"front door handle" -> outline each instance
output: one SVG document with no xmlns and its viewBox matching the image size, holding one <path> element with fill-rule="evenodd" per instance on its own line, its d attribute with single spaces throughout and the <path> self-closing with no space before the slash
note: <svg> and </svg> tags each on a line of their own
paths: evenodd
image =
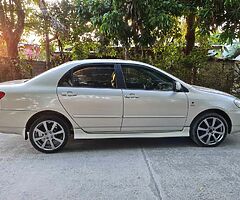
<svg viewBox="0 0 240 200">
<path fill-rule="evenodd" d="M 125 94 L 125 98 L 135 99 L 140 97 L 136 95 L 137 94 L 131 93 L 126 95 Z"/>
<path fill-rule="evenodd" d="M 77 93 L 75 93 L 71 91 L 66 91 L 68 92 L 62 92 L 61 95 L 64 96 L 69 96 L 69 97 L 73 96 L 77 96 Z"/>
</svg>

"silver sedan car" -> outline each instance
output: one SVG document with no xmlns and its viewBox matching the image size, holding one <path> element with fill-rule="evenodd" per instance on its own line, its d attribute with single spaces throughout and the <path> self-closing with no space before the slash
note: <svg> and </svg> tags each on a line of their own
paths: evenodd
<svg viewBox="0 0 240 200">
<path fill-rule="evenodd" d="M 26 140 L 29 139 L 34 148 L 41 152 L 48 153 L 59 151 L 67 143 L 69 135 L 73 134 L 75 139 L 129 138 L 185 137 L 191 137 L 194 142 L 201 146 L 216 146 L 223 142 L 228 133 L 240 132 L 240 100 L 233 96 L 216 90 L 190 85 L 167 73 L 153 66 L 139 62 L 120 60 L 102 60 L 85 60 L 69 62 L 52 69 L 32 79 L 6 82 L 0 84 L 0 132 L 22 134 Z"/>
</svg>

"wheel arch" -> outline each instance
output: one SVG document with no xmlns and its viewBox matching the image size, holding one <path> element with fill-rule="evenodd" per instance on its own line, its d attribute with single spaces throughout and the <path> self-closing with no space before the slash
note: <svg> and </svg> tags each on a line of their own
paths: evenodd
<svg viewBox="0 0 240 200">
<path fill-rule="evenodd" d="M 27 121 L 25 130 L 25 134 L 24 136 L 26 141 L 28 138 L 28 133 L 30 129 L 32 123 L 37 119 L 42 116 L 47 116 L 52 115 L 57 116 L 64 120 L 68 125 L 70 128 L 70 133 L 73 134 L 74 132 L 73 126 L 69 119 L 67 117 L 60 113 L 55 111 L 49 110 L 44 110 L 46 111 L 41 111 L 35 114 Z"/>
<path fill-rule="evenodd" d="M 191 128 L 192 126 L 192 125 L 196 120 L 198 117 L 206 113 L 216 113 L 222 116 L 226 121 L 228 125 L 228 133 L 231 133 L 232 127 L 232 122 L 230 118 L 227 113 L 222 110 L 218 109 L 207 109 L 209 110 L 205 110 L 198 114 L 192 121 L 190 125 Z"/>
</svg>

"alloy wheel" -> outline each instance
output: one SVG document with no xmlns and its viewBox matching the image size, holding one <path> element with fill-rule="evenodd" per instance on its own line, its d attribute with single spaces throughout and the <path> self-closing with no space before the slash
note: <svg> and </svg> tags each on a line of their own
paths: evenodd
<svg viewBox="0 0 240 200">
<path fill-rule="evenodd" d="M 200 141 L 204 144 L 209 146 L 214 145 L 215 145 L 220 142 L 224 137 L 226 131 L 226 127 L 223 121 L 220 119 L 216 117 L 207 117 L 200 122 L 197 128 L 197 136 Z"/>
<path fill-rule="evenodd" d="M 41 149 L 45 151 L 52 151 L 57 149 L 64 143 L 66 135 L 64 129 L 61 124 L 55 121 L 51 120 L 45 120 L 36 125 L 36 126 L 33 131 L 33 140 L 36 145 Z"/>
</svg>

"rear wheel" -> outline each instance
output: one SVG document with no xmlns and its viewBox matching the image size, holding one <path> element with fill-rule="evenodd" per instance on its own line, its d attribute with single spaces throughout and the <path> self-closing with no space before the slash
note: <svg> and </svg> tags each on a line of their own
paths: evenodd
<svg viewBox="0 0 240 200">
<path fill-rule="evenodd" d="M 62 149 L 66 144 L 68 140 L 68 136 L 70 131 L 68 126 L 66 122 L 60 118 L 56 116 L 43 116 L 36 120 L 32 125 L 30 129 L 29 134 L 30 141 L 33 147 L 37 150 L 44 153 L 53 153 L 58 151 Z"/>
<path fill-rule="evenodd" d="M 216 113 L 205 113 L 197 118 L 193 123 L 190 130 L 190 135 L 194 142 L 201 146 L 216 146 L 223 142 L 228 132 L 228 125 L 225 119 L 220 115 Z"/>
</svg>

